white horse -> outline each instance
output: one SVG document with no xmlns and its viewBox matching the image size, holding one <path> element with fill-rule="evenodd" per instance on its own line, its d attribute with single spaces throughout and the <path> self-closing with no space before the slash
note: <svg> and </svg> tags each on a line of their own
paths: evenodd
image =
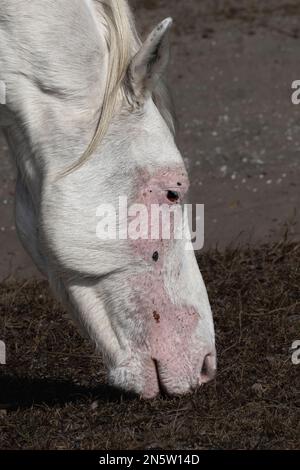
<svg viewBox="0 0 300 470">
<path fill-rule="evenodd" d="M 149 398 L 163 391 L 168 394 L 182 394 L 194 389 L 214 376 L 216 367 L 214 329 L 208 296 L 193 251 L 185 250 L 183 240 L 100 240 L 96 237 L 97 207 L 103 202 L 118 205 L 119 196 L 126 195 L 129 201 L 148 205 L 167 203 L 171 205 L 187 191 L 188 181 L 182 158 L 174 141 L 172 116 L 167 107 L 163 78 L 169 55 L 168 35 L 172 19 L 163 20 L 142 44 L 139 38 L 126 0 L 1 0 L 0 19 L 0 80 L 6 91 L 6 102 L 0 106 L 0 121 L 17 165 L 16 220 L 19 237 L 41 272 L 46 275 L 53 290 L 66 307 L 80 328 L 102 352 L 108 368 L 109 383 Z M 168 190 L 172 190 L 174 198 L 167 198 Z"/>
</svg>

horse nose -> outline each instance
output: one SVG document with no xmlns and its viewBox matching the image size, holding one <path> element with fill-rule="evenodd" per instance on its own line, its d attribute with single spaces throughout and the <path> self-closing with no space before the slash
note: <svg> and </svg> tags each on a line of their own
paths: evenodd
<svg viewBox="0 0 300 470">
<path fill-rule="evenodd" d="M 174 363 L 166 363 L 152 358 L 152 359 L 156 374 L 156 391 L 162 395 L 169 396 L 183 395 L 195 390 L 200 386 L 213 380 L 216 374 L 216 352 L 214 348 L 211 352 L 203 356 L 202 362 L 200 362 L 200 375 L 199 372 L 199 366 L 194 368 L 193 371 L 188 368 L 180 368 L 173 369 Z"/>
<path fill-rule="evenodd" d="M 209 382 L 215 378 L 216 372 L 216 354 L 217 353 L 213 352 L 206 355 L 203 362 L 199 380 L 199 385 L 204 384 Z"/>
</svg>

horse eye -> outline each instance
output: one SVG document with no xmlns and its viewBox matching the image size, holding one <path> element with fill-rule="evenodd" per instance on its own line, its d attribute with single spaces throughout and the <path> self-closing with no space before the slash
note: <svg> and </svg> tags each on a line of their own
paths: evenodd
<svg viewBox="0 0 300 470">
<path fill-rule="evenodd" d="M 169 190 L 168 189 L 167 196 L 168 200 L 172 202 L 175 202 L 179 200 L 179 193 L 175 191 Z"/>
</svg>

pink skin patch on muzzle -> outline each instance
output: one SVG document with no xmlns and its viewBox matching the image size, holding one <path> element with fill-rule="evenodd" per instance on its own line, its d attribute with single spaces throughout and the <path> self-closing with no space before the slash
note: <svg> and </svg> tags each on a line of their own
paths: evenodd
<svg viewBox="0 0 300 470">
<path fill-rule="evenodd" d="M 173 239 L 167 240 L 160 238 L 156 240 L 149 239 L 145 240 L 139 239 L 131 242 L 135 253 L 146 262 L 145 271 L 131 280 L 131 284 L 139 321 L 143 321 L 146 330 L 144 343 L 138 347 L 142 349 L 143 356 L 148 354 L 152 360 L 145 365 L 145 387 L 143 395 L 151 397 L 157 394 L 160 388 L 173 394 L 182 393 L 196 387 L 202 382 L 201 371 L 207 352 L 199 346 L 196 350 L 191 340 L 200 320 L 200 314 L 193 308 L 186 305 L 176 305 L 166 287 L 166 276 L 170 277 L 169 281 L 179 288 L 185 288 L 180 279 L 182 262 L 181 257 L 185 256 L 184 252 L 179 251 L 174 254 L 177 241 Z M 180 204 L 188 188 L 188 179 L 186 173 L 181 169 L 176 168 L 158 172 L 150 177 L 146 174 L 142 175 L 143 185 L 135 201 L 146 206 L 150 215 L 152 204 Z"/>
</svg>

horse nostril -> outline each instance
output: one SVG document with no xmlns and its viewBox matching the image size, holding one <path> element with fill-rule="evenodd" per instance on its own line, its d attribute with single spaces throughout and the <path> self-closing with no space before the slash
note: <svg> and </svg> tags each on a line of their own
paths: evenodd
<svg viewBox="0 0 300 470">
<path fill-rule="evenodd" d="M 159 391 L 160 395 L 164 396 L 166 395 L 166 391 L 163 385 L 162 384 L 160 377 L 159 371 L 159 367 L 158 362 L 156 359 L 152 359 L 153 361 L 156 373 L 157 383 L 158 383 Z"/>
<path fill-rule="evenodd" d="M 216 372 L 216 358 L 214 354 L 207 354 L 204 359 L 200 376 L 200 382 L 201 384 L 206 383 L 214 379 Z"/>
<path fill-rule="evenodd" d="M 169 189 L 167 193 L 167 197 L 171 202 L 175 202 L 179 200 L 179 193 L 175 191 L 170 190 Z"/>
</svg>

